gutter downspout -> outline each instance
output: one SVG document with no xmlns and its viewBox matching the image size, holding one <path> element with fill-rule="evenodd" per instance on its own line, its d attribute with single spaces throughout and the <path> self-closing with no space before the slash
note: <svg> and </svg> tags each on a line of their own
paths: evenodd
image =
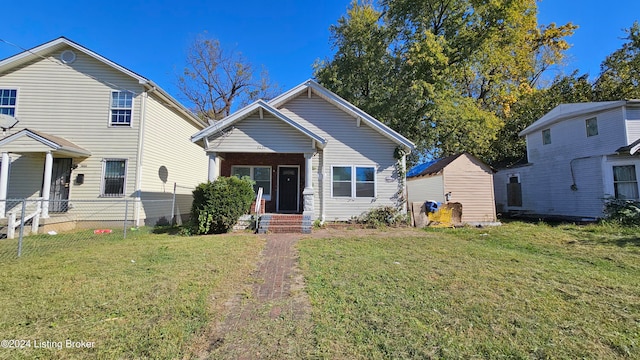
<svg viewBox="0 0 640 360">
<path fill-rule="evenodd" d="M 140 121 L 138 139 L 138 148 L 136 160 L 137 169 L 135 183 L 135 205 L 134 210 L 135 226 L 140 227 L 141 198 L 142 165 L 143 161 L 143 153 L 144 147 L 146 110 L 148 93 L 155 91 L 155 87 L 148 90 L 141 93 L 141 100 Z"/>
</svg>

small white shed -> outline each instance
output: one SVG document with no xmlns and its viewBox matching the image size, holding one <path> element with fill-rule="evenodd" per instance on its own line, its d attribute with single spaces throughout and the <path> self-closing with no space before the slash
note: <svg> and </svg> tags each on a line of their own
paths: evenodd
<svg viewBox="0 0 640 360">
<path fill-rule="evenodd" d="M 494 194 L 493 177 L 494 170 L 483 162 L 470 154 L 464 153 L 420 164 L 415 166 L 407 172 L 407 190 L 409 203 L 431 200 L 443 203 L 450 202 L 457 202 L 462 204 L 462 223 L 488 223 L 496 221 L 496 215 Z"/>
</svg>

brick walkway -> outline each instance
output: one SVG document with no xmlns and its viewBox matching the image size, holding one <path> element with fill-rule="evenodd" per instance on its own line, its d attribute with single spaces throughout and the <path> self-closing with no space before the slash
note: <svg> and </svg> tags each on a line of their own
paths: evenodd
<svg viewBox="0 0 640 360">
<path fill-rule="evenodd" d="M 297 263 L 296 244 L 303 234 L 267 234 L 265 247 L 261 255 L 261 259 L 253 276 L 254 283 L 250 287 L 251 296 L 239 294 L 227 303 L 228 314 L 223 322 L 219 323 L 209 340 L 209 351 L 205 358 L 214 359 L 230 358 L 228 359 L 299 358 L 303 349 L 287 343 L 287 339 L 293 332 L 301 334 L 309 332 L 310 306 L 306 294 L 303 290 L 304 284 Z"/>
</svg>

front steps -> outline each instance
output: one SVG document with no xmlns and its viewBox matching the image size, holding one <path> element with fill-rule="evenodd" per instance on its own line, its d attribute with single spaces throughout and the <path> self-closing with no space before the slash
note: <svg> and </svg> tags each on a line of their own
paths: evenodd
<svg viewBox="0 0 640 360">
<path fill-rule="evenodd" d="M 269 233 L 311 233 L 311 228 L 312 224 L 309 218 L 306 222 L 302 214 L 264 214 L 261 215 L 257 232 L 262 234 Z"/>
</svg>

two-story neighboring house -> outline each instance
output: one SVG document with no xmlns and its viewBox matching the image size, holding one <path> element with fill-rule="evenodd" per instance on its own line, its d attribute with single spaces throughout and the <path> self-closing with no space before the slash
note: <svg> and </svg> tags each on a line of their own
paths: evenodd
<svg viewBox="0 0 640 360">
<path fill-rule="evenodd" d="M 3 135 L 0 141 L 0 200 L 42 197 L 44 201 L 43 218 L 49 218 L 56 214 L 72 217 L 76 220 L 88 219 L 90 211 L 94 218 L 108 215 L 73 204 L 73 199 L 142 199 L 135 208 L 135 220 L 141 223 L 152 218 L 153 206 L 145 206 L 145 200 L 171 198 L 176 182 L 180 212 L 189 213 L 192 188 L 207 179 L 207 158 L 203 155 L 202 148 L 190 141 L 191 134 L 204 128 L 205 124 L 171 96 L 150 80 L 64 37 L 54 40 L 0 61 L 0 114 L 4 114 L 4 120 L 17 119 L 15 124 L 4 124 Z M 0 218 L 5 217 L 12 205 L 8 202 L 0 207 Z"/>
<path fill-rule="evenodd" d="M 519 135 L 526 137 L 528 164 L 500 171 L 493 177 L 498 211 L 514 213 L 591 218 L 603 217 L 603 206 L 606 198 L 613 198 L 639 200 L 638 181 L 640 174 L 640 100 L 563 104 L 558 106 L 522 131 Z"/>
</svg>

